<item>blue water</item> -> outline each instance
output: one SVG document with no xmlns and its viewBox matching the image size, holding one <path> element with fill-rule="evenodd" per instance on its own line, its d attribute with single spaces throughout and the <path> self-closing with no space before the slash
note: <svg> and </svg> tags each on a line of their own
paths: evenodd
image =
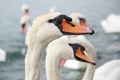
<svg viewBox="0 0 120 80">
<path fill-rule="evenodd" d="M 97 67 L 110 60 L 115 59 L 120 59 L 120 35 L 119 33 L 115 34 L 106 34 L 102 28 L 100 24 L 101 20 L 106 19 L 107 16 L 114 13 L 115 14 L 120 14 L 120 0 L 0 0 L 0 48 L 4 49 L 7 53 L 7 61 L 3 63 L 0 63 L 0 80 L 24 80 L 24 55 L 21 54 L 21 50 L 26 47 L 25 46 L 24 43 L 25 35 L 20 33 L 20 18 L 23 14 L 21 10 L 21 5 L 24 4 L 24 3 L 29 5 L 31 13 L 32 19 L 33 19 L 41 14 L 48 12 L 49 8 L 52 6 L 56 6 L 57 10 L 66 14 L 69 14 L 73 12 L 78 12 L 84 14 L 87 20 L 87 22 L 90 26 L 92 28 L 95 30 L 95 34 L 91 36 L 87 36 L 87 37 L 93 45 L 94 45 L 98 55 Z M 42 76 L 41 74 L 42 80 L 45 80 L 45 77 L 44 66 L 42 66 Z M 68 73 L 67 75 L 65 71 L 64 74 L 64 75 L 68 76 Z M 42 64 L 44 65 L 44 57 L 43 60 Z M 79 78 L 77 77 L 78 78 L 73 78 L 76 80 Z M 69 77 L 71 76 L 73 75 L 69 75 Z M 76 74 L 78 73 L 76 72 L 75 72 Z"/>
</svg>

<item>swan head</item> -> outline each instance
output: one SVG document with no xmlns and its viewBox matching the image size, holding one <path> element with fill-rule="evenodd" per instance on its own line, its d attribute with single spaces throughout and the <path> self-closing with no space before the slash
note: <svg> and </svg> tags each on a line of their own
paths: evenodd
<svg viewBox="0 0 120 80">
<path fill-rule="evenodd" d="M 65 35 L 75 35 L 88 34 L 92 34 L 95 32 L 91 29 L 90 29 L 85 25 L 78 25 L 72 21 L 72 18 L 67 16 L 63 14 L 59 14 L 61 15 L 57 15 L 57 16 L 53 18 L 48 20 L 48 23 L 55 24 L 53 25 L 57 26 L 58 29 Z M 84 21 L 86 20 L 82 19 L 81 22 L 83 20 Z"/>
<path fill-rule="evenodd" d="M 23 4 L 21 8 L 25 15 L 29 15 L 29 8 L 27 4 Z"/>
<path fill-rule="evenodd" d="M 73 48 L 75 60 L 76 58 L 79 62 L 80 61 L 86 62 L 91 64 L 96 65 L 95 61 L 93 61 L 86 53 L 85 55 L 85 51 L 84 53 L 85 49 L 84 46 L 81 45 L 77 43 L 73 43 L 73 44 L 70 43 L 69 45 Z"/>
</svg>

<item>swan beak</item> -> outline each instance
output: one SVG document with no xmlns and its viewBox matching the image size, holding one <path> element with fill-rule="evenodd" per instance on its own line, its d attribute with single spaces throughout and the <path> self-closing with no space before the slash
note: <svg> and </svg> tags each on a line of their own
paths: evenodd
<svg viewBox="0 0 120 80">
<path fill-rule="evenodd" d="M 73 22 L 68 22 L 64 19 L 63 18 L 62 26 L 62 30 L 65 34 L 69 35 L 70 34 L 80 35 L 81 34 L 93 34 L 94 32 L 94 31 L 85 26 L 78 25 Z"/>
<path fill-rule="evenodd" d="M 75 54 L 76 59 L 80 61 L 86 62 L 91 64 L 96 65 L 95 61 L 93 61 L 90 57 L 85 54 L 84 53 L 82 49 L 80 48 L 78 48 Z"/>
<path fill-rule="evenodd" d="M 63 67 L 66 61 L 66 59 L 62 59 L 59 66 L 62 67 Z"/>
<path fill-rule="evenodd" d="M 26 28 L 25 24 L 22 24 L 21 27 L 21 32 L 24 33 L 25 32 L 25 28 Z"/>
</svg>

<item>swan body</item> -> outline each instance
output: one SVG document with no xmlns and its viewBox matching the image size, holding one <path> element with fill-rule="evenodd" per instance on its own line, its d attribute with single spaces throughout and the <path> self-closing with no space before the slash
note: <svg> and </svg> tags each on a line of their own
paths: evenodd
<svg viewBox="0 0 120 80">
<path fill-rule="evenodd" d="M 70 40 L 75 43 L 81 44 L 81 45 L 85 46 L 86 50 L 90 50 L 91 51 L 87 54 L 95 61 L 96 61 L 96 53 L 95 49 L 92 44 L 88 41 L 86 37 L 82 35 L 77 35 L 79 36 L 69 36 L 69 40 Z M 78 70 L 76 69 L 81 69 L 86 68 L 87 64 L 86 63 L 75 60 L 74 60 L 70 59 L 72 60 L 67 60 L 65 64 L 64 65 L 65 68 L 73 69 Z M 83 18 L 85 17 L 81 14 L 76 12 L 74 14 L 73 12 L 70 16 L 76 24 L 80 24 L 80 22 L 79 18 Z M 75 65 L 70 65 L 73 64 Z"/>
<path fill-rule="evenodd" d="M 60 67 L 59 65 L 61 60 L 64 59 L 75 59 L 73 55 L 73 51 L 72 49 L 68 44 L 72 42 L 69 42 L 69 40 L 68 36 L 64 36 L 60 38 L 52 41 L 48 46 L 46 50 L 47 53 L 46 58 L 46 68 L 47 80 L 61 80 L 59 69 Z M 86 71 L 86 72 L 82 80 L 92 80 L 93 77 L 94 71 L 94 69 L 93 69 L 95 66 L 91 64 L 88 64 L 89 69 L 88 67 Z M 93 73 L 93 74 L 89 75 L 88 76 L 88 72 L 91 73 Z M 75 64 L 70 64 L 73 65 Z"/>
<path fill-rule="evenodd" d="M 6 60 L 6 52 L 4 50 L 0 48 L 0 62 L 5 62 Z"/>
<path fill-rule="evenodd" d="M 42 54 L 44 51 L 48 43 L 55 39 L 56 39 L 66 34 L 75 34 L 73 35 L 78 34 L 93 33 L 92 30 L 89 29 L 85 27 L 79 27 L 78 25 L 74 24 L 76 26 L 72 27 L 71 27 L 70 23 L 67 22 L 71 22 L 71 24 L 73 24 L 72 19 L 69 17 L 63 14 L 58 12 L 54 13 L 50 13 L 52 12 L 45 14 L 40 16 L 35 19 L 32 26 L 30 32 L 29 30 L 30 34 L 30 35 L 27 52 L 25 59 L 25 80 L 40 80 L 40 62 L 39 62 L 41 59 Z M 76 29 L 77 27 L 77 31 Z"/>
<path fill-rule="evenodd" d="M 119 77 L 120 73 L 120 60 L 113 60 L 108 62 L 96 69 L 95 73 L 94 78 L 93 80 L 120 80 L 120 75 Z"/>
<path fill-rule="evenodd" d="M 108 16 L 106 20 L 101 21 L 101 24 L 106 33 L 115 33 L 120 32 L 120 15 L 119 15 L 112 14 Z"/>
</svg>

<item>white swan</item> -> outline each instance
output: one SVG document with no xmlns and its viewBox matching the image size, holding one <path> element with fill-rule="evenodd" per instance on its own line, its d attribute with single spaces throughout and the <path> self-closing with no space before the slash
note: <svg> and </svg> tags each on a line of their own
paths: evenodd
<svg viewBox="0 0 120 80">
<path fill-rule="evenodd" d="M 77 36 L 69 36 L 69 42 L 71 39 L 72 43 L 75 42 L 73 43 L 83 44 L 81 45 L 85 46 L 86 50 L 91 52 L 88 53 L 88 54 L 95 62 L 96 60 L 96 52 L 92 44 L 87 40 L 85 36 L 81 35 Z M 78 60 L 74 60 L 70 59 L 72 60 L 67 60 L 64 65 L 65 68 L 73 69 L 77 69 L 86 68 L 87 64 L 82 62 L 76 61 Z M 70 16 L 75 23 L 82 25 L 84 23 L 80 21 L 83 19 L 85 19 L 83 15 L 79 13 L 75 12 L 76 13 L 72 13 Z M 75 65 L 70 65 L 73 64 Z"/>
<path fill-rule="evenodd" d="M 120 80 L 120 60 L 113 60 L 108 62 L 96 69 L 95 73 L 94 78 L 93 80 Z"/>
<path fill-rule="evenodd" d="M 4 50 L 0 48 L 0 62 L 5 62 L 6 60 L 6 51 L 4 51 Z"/>
<path fill-rule="evenodd" d="M 120 15 L 119 15 L 112 14 L 108 16 L 106 20 L 101 21 L 101 24 L 106 33 L 119 33 L 120 31 Z"/>
<path fill-rule="evenodd" d="M 71 18 L 63 14 L 57 12 L 55 13 L 48 13 L 40 16 L 35 19 L 31 28 L 30 33 L 30 43 L 29 41 L 28 46 L 27 53 L 25 59 L 25 80 L 38 80 L 40 79 L 39 74 L 40 76 L 40 63 L 39 61 L 41 60 L 41 56 L 44 51 L 45 48 L 49 42 L 60 37 L 64 34 L 81 34 L 92 33 L 94 32 L 87 27 L 81 26 L 83 27 L 78 26 L 77 24 L 73 23 Z"/>
<path fill-rule="evenodd" d="M 59 67 L 60 69 L 61 65 L 59 65 L 64 58 L 64 60 L 69 59 L 74 59 L 76 58 L 77 60 L 84 61 L 89 63 L 93 63 L 91 64 L 88 64 L 86 72 L 82 80 L 93 80 L 94 70 L 95 66 L 93 64 L 95 64 L 94 61 L 93 61 L 88 57 L 86 53 L 90 51 L 86 51 L 86 49 L 84 53 L 83 52 L 84 48 L 82 46 L 80 47 L 77 46 L 81 44 L 77 44 L 76 46 L 76 43 L 70 43 L 69 40 L 68 36 L 63 36 L 65 37 L 62 37 L 51 42 L 48 46 L 46 50 L 47 51 L 46 62 L 46 70 L 47 80 L 62 80 L 60 76 L 60 74 Z M 77 50 L 81 48 L 81 51 Z M 72 44 L 71 46 L 68 44 Z M 63 63 L 62 63 L 63 65 L 65 64 Z M 75 64 L 70 64 L 73 65 Z M 77 56 L 76 54 L 77 52 Z"/>
<path fill-rule="evenodd" d="M 25 30 L 27 31 L 25 41 L 25 45 L 28 45 L 29 39 L 29 35 L 30 37 L 29 32 L 30 31 L 32 24 L 32 20 L 30 14 L 28 5 L 24 4 L 23 6 L 22 4 L 22 9 L 24 13 L 24 15 L 25 16 L 21 17 L 21 30 L 24 34 Z"/>
<path fill-rule="evenodd" d="M 62 80 L 61 79 L 59 75 L 59 70 L 58 68 L 62 65 L 59 65 L 62 60 L 65 59 L 71 59 L 70 53 L 71 54 L 73 54 L 72 51 L 68 45 L 69 43 L 73 44 L 72 43 L 75 44 L 73 42 L 71 43 L 70 39 L 69 40 L 68 36 L 64 36 L 51 42 L 48 46 L 46 52 L 47 50 L 46 65 L 46 70 L 47 76 L 47 80 L 60 80 L 58 79 Z M 109 62 L 108 62 L 102 66 L 97 69 L 96 72 L 95 70 L 95 66 L 90 64 L 87 65 L 86 70 L 86 71 L 82 80 L 120 80 L 120 75 L 119 77 L 120 71 L 120 60 L 114 60 Z M 91 49 L 86 46 L 85 49 L 86 53 L 94 59 L 96 59 L 95 55 L 97 54 L 93 54 L 91 52 Z M 61 64 L 63 65 L 61 66 L 64 66 L 65 62 Z M 71 66 L 75 64 L 73 63 L 71 63 Z M 83 41 L 81 44 L 85 45 L 84 44 Z M 95 76 L 94 74 L 94 70 L 95 72 Z M 91 56 L 91 55 L 92 54 L 94 56 Z M 90 53 L 91 53 L 90 55 L 89 53 Z"/>
</svg>

